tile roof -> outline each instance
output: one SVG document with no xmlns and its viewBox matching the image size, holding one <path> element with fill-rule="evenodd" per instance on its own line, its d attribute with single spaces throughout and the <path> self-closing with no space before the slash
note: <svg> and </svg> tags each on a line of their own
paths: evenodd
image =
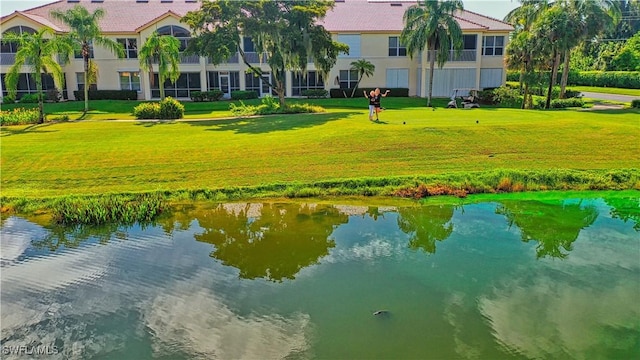
<svg viewBox="0 0 640 360">
<path fill-rule="evenodd" d="M 170 2 L 166 0 L 148 0 L 148 2 L 138 2 L 134 0 L 105 0 L 101 2 L 93 2 L 89 0 L 80 0 L 73 2 L 62 0 L 20 12 L 24 16 L 43 24 L 49 26 L 58 31 L 67 31 L 67 27 L 56 20 L 51 19 L 49 15 L 50 11 L 55 9 L 64 11 L 80 4 L 92 12 L 99 7 L 105 10 L 105 16 L 99 22 L 102 31 L 106 33 L 134 33 L 170 12 L 178 16 L 183 16 L 189 11 L 199 9 L 200 3 L 191 1 L 177 0 Z M 407 8 L 417 1 L 397 0 L 338 0 L 334 8 L 328 12 L 326 18 L 321 22 L 329 32 L 400 32 L 403 28 L 403 15 Z M 463 31 L 509 31 L 514 30 L 512 26 L 499 20 L 486 16 L 465 10 L 456 14 L 456 18 Z M 5 16 L 0 20 L 4 20 L 16 13 Z"/>
<path fill-rule="evenodd" d="M 372 32 L 400 32 L 404 28 L 403 17 L 405 10 L 418 1 L 398 0 L 346 0 L 342 2 L 336 2 L 334 9 L 329 11 L 323 23 L 326 29 L 331 32 L 355 32 L 359 31 Z M 465 10 L 458 12 L 455 16 L 462 30 L 481 31 L 512 31 L 513 27 L 506 23 L 490 17 Z"/>
</svg>

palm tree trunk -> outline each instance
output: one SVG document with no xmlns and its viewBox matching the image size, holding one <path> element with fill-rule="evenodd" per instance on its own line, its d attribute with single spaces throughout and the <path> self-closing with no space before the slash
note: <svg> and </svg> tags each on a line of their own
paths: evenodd
<svg viewBox="0 0 640 360">
<path fill-rule="evenodd" d="M 555 80 L 557 76 L 557 72 L 559 65 L 560 53 L 556 50 L 554 50 L 554 58 L 552 66 L 552 70 L 550 78 L 545 107 L 546 109 L 550 109 L 550 105 L 553 87 L 555 83 Z"/>
<path fill-rule="evenodd" d="M 561 80 L 561 84 L 560 99 L 564 99 L 566 94 L 566 88 L 568 80 L 568 76 L 570 64 L 570 55 L 571 51 L 572 50 L 568 49 L 565 51 L 565 55 L 563 72 Z"/>
<path fill-rule="evenodd" d="M 430 52 L 429 50 L 430 58 L 430 74 L 429 85 L 428 98 L 427 105 L 428 107 L 432 107 L 431 101 L 432 99 L 432 92 L 433 82 L 435 63 L 435 42 L 433 42 L 430 47 Z"/>
<path fill-rule="evenodd" d="M 84 111 L 85 115 L 88 112 L 89 108 L 89 98 L 88 93 L 90 84 L 88 84 L 89 61 L 89 56 L 88 49 L 84 49 L 88 45 L 83 45 L 83 49 L 84 69 Z"/>
<path fill-rule="evenodd" d="M 159 84 L 160 96 L 160 100 L 162 100 L 165 98 L 164 83 L 164 77 L 159 74 Z"/>
<path fill-rule="evenodd" d="M 351 97 L 352 99 L 355 95 L 356 91 L 358 88 L 360 82 L 363 77 L 363 75 L 361 75 L 358 80 L 353 90 L 352 89 Z"/>
<path fill-rule="evenodd" d="M 36 86 L 38 94 L 39 117 L 39 119 L 38 123 L 42 124 L 44 121 L 43 101 L 42 90 L 42 80 L 40 71 L 39 71 L 33 75 L 35 75 Z"/>
<path fill-rule="evenodd" d="M 525 68 L 521 69 L 519 79 L 519 90 L 522 91 L 523 89 L 523 82 L 525 74 Z"/>
<path fill-rule="evenodd" d="M 521 109 L 526 109 L 527 107 L 527 98 L 529 94 L 529 85 L 530 84 L 526 83 L 524 85 L 524 92 L 523 101 L 521 107 Z"/>
</svg>

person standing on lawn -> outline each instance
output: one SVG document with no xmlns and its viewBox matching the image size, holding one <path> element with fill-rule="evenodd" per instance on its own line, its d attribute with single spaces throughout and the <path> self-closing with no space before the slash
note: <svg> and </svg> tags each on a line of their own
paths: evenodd
<svg viewBox="0 0 640 360">
<path fill-rule="evenodd" d="M 375 91 L 373 90 L 370 91 L 369 95 L 367 95 L 366 90 L 363 90 L 364 96 L 369 99 L 369 120 L 372 121 L 373 121 L 373 115 L 375 111 L 375 99 L 374 101 L 375 95 Z"/>
<path fill-rule="evenodd" d="M 381 93 L 381 92 L 380 88 L 376 88 L 374 94 L 375 94 L 374 99 L 374 104 L 376 117 L 376 121 L 379 121 L 379 113 L 385 109 L 381 107 L 381 97 L 386 97 L 390 92 L 390 90 L 386 89 L 385 93 Z"/>
</svg>

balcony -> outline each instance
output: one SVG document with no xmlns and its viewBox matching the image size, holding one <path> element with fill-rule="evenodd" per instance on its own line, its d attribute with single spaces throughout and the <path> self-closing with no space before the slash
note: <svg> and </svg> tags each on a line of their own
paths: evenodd
<svg viewBox="0 0 640 360">
<path fill-rule="evenodd" d="M 245 55 L 247 62 L 252 63 L 266 63 L 267 59 L 267 54 L 265 53 L 260 56 L 260 54 L 256 52 L 245 52 Z"/>
<path fill-rule="evenodd" d="M 14 64 L 15 62 L 15 53 L 0 53 L 0 65 L 3 66 L 10 66 Z"/>
<path fill-rule="evenodd" d="M 200 59 L 199 55 L 188 55 L 180 54 L 180 63 L 183 64 L 199 64 L 200 60 Z"/>
<path fill-rule="evenodd" d="M 239 63 L 239 55 L 236 51 L 236 53 L 228 59 L 223 63 L 230 64 L 235 64 Z M 211 59 L 208 59 L 208 63 L 211 64 L 213 64 L 212 63 Z"/>
<path fill-rule="evenodd" d="M 476 61 L 476 57 L 477 51 L 476 49 L 472 49 L 468 50 L 462 50 L 458 56 L 455 51 L 451 50 L 450 52 L 449 50 L 449 56 L 447 61 L 462 61 L 471 62 Z M 430 59 L 434 51 L 428 51 L 427 61 L 430 61 Z"/>
</svg>

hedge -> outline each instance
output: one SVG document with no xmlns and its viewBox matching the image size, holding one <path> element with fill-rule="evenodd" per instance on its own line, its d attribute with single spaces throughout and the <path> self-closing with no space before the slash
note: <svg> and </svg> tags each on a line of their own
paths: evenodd
<svg viewBox="0 0 640 360">
<path fill-rule="evenodd" d="M 328 94 L 327 90 L 321 89 L 305 89 L 307 90 L 302 90 L 301 93 L 302 96 L 306 96 L 308 98 L 325 98 Z"/>
<path fill-rule="evenodd" d="M 89 90 L 88 94 L 89 96 L 89 100 L 137 100 L 138 95 L 136 90 Z M 84 91 L 74 91 L 74 96 L 76 100 L 83 101 L 84 99 Z"/>
<path fill-rule="evenodd" d="M 353 90 L 353 88 L 332 88 L 329 92 L 331 98 L 344 98 L 346 93 L 346 97 L 350 97 Z M 386 96 L 391 97 L 408 97 L 409 92 L 409 88 L 380 88 L 383 94 L 386 90 L 390 90 L 390 93 Z M 368 93 L 376 88 L 357 88 L 354 97 L 363 97 L 363 91 Z"/>
<path fill-rule="evenodd" d="M 211 101 L 216 101 L 220 100 L 223 96 L 224 94 L 221 90 L 215 89 L 214 90 L 202 92 L 200 91 L 195 91 L 191 92 L 191 97 L 192 101 L 196 102 Z"/>
<path fill-rule="evenodd" d="M 640 71 L 584 71 L 576 72 L 569 72 L 568 81 L 568 85 L 607 87 L 640 89 Z M 519 81 L 520 75 L 519 71 L 507 71 L 507 81 Z M 548 83 L 549 72 L 545 72 L 541 74 L 543 78 L 543 83 Z M 562 73 L 559 71 L 557 80 L 559 84 L 561 79 Z"/>
<path fill-rule="evenodd" d="M 633 108 L 640 108 L 640 99 L 634 99 L 633 101 L 632 99 L 631 106 Z"/>
<path fill-rule="evenodd" d="M 255 91 L 251 90 L 252 91 L 246 91 L 238 90 L 236 91 L 232 91 L 231 94 L 231 98 L 234 100 L 257 99 L 259 94 Z"/>
</svg>

